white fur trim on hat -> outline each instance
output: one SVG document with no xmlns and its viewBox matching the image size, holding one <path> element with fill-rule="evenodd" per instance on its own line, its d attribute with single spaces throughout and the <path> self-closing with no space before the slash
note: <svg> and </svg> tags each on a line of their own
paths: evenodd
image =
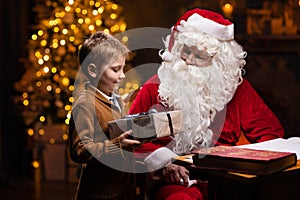
<svg viewBox="0 0 300 200">
<path fill-rule="evenodd" d="M 162 147 L 157 149 L 148 156 L 146 157 L 144 161 L 148 169 L 149 170 L 154 171 L 162 168 L 166 165 L 171 162 L 171 158 L 173 158 L 179 156 L 169 149 L 165 147 Z"/>
<path fill-rule="evenodd" d="M 229 25 L 223 25 L 216 22 L 212 20 L 205 18 L 200 15 L 196 13 L 195 13 L 189 17 L 186 21 L 182 20 L 180 23 L 182 27 L 178 26 L 178 31 L 181 32 L 187 29 L 188 30 L 195 30 L 203 32 L 213 36 L 214 37 L 220 40 L 224 40 L 226 41 L 234 39 L 234 27 L 233 23 Z"/>
</svg>

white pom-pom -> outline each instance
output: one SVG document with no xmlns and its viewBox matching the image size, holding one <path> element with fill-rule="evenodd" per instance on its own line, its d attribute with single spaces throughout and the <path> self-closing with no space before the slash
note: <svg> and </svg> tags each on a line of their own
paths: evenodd
<svg viewBox="0 0 300 200">
<path fill-rule="evenodd" d="M 174 56 L 173 54 L 168 51 L 165 51 L 161 56 L 163 60 L 167 62 L 171 62 L 173 60 Z"/>
</svg>

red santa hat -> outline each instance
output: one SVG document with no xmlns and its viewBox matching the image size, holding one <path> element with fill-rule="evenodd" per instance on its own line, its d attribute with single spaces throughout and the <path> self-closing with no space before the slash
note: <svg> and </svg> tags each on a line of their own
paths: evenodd
<svg viewBox="0 0 300 200">
<path fill-rule="evenodd" d="M 179 27 L 187 27 L 187 26 L 193 29 L 193 31 L 198 32 L 202 32 L 210 35 L 221 41 L 228 41 L 234 39 L 234 26 L 232 22 L 224 18 L 221 14 L 207 10 L 197 8 L 186 12 L 176 23 L 173 27 L 170 39 L 168 49 L 170 53 L 174 44 L 175 35 L 174 37 L 175 32 L 181 32 L 185 30 L 181 28 Z"/>
</svg>

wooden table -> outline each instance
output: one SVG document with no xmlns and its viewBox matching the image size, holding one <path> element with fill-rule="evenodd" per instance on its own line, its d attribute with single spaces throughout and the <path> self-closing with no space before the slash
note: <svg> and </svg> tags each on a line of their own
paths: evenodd
<svg viewBox="0 0 300 200">
<path fill-rule="evenodd" d="M 174 160 L 174 164 L 182 165 L 190 170 L 190 179 L 197 179 L 206 180 L 209 182 L 208 189 L 208 196 L 209 200 L 272 200 L 300 200 L 300 160 L 297 161 L 297 165 L 294 166 L 282 171 L 265 176 L 254 175 L 250 174 L 237 173 L 228 171 L 221 171 L 200 169 L 194 166 L 191 159 L 186 159 L 192 157 L 189 155 L 187 156 L 180 156 Z"/>
</svg>

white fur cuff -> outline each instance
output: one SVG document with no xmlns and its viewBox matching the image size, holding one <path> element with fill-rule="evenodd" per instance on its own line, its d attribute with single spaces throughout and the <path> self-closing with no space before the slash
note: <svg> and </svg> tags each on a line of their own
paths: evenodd
<svg viewBox="0 0 300 200">
<path fill-rule="evenodd" d="M 173 158 L 179 156 L 169 149 L 165 147 L 160 147 L 162 148 L 157 149 L 148 156 L 146 157 L 144 161 L 148 169 L 149 170 L 154 171 L 163 168 L 166 164 L 170 163 L 172 157 Z"/>
</svg>

